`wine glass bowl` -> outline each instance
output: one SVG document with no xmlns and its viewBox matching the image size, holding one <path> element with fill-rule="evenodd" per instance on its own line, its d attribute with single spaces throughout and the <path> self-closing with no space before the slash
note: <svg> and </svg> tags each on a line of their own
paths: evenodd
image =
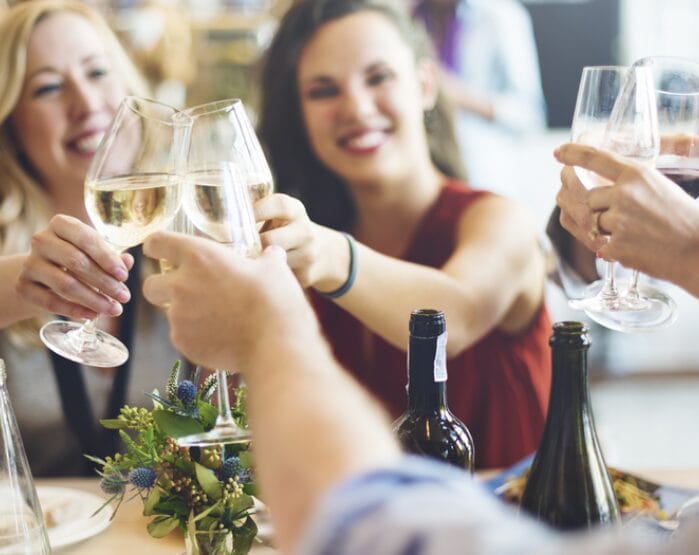
<svg viewBox="0 0 699 555">
<path fill-rule="evenodd" d="M 183 154 L 191 121 L 188 116 L 179 116 L 176 109 L 158 102 L 128 95 L 121 103 L 92 160 L 85 179 L 85 207 L 91 221 L 96 229 L 118 253 L 141 243 L 151 232 L 166 228 L 178 210 L 180 199 L 177 165 Z M 116 367 L 128 360 L 128 349 L 116 338 L 96 328 L 94 319 L 81 324 L 75 322 L 59 320 L 45 324 L 40 331 L 40 337 L 49 349 L 64 357 L 79 363 L 99 367 Z"/>
<path fill-rule="evenodd" d="M 198 123 L 193 128 L 189 155 L 190 171 L 205 171 L 213 167 L 215 172 L 218 162 L 230 162 L 238 168 L 246 183 L 253 202 L 274 192 L 273 176 L 259 141 L 245 109 L 243 102 L 239 99 L 226 99 L 205 104 L 191 108 L 184 112 Z"/>
</svg>

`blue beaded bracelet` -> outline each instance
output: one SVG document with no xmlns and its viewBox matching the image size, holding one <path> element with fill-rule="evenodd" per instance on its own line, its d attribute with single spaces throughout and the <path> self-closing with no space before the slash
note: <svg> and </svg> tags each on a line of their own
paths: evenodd
<svg viewBox="0 0 699 555">
<path fill-rule="evenodd" d="M 352 235 L 343 232 L 349 246 L 350 255 L 349 270 L 347 279 L 338 289 L 328 292 L 320 292 L 321 295 L 328 298 L 335 299 L 340 297 L 347 293 L 353 286 L 356 278 L 357 270 L 357 262 L 356 243 Z"/>
</svg>

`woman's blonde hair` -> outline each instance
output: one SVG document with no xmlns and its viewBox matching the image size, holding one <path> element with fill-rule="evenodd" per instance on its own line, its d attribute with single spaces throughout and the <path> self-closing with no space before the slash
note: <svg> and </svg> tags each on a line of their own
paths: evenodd
<svg viewBox="0 0 699 555">
<path fill-rule="evenodd" d="M 51 215 L 50 199 L 20 149 L 18 143 L 13 136 L 11 117 L 22 92 L 26 71 L 27 47 L 30 36 L 37 23 L 56 13 L 69 12 L 82 16 L 94 27 L 104 43 L 106 52 L 116 73 L 121 76 L 128 94 L 148 96 L 147 86 L 102 16 L 91 8 L 75 0 L 37 0 L 17 4 L 8 9 L 0 11 L 0 256 L 26 252 L 32 235 L 47 225 Z M 32 320 L 15 324 L 7 329 L 14 344 L 27 344 L 30 336 L 36 338 L 39 322 Z"/>
</svg>

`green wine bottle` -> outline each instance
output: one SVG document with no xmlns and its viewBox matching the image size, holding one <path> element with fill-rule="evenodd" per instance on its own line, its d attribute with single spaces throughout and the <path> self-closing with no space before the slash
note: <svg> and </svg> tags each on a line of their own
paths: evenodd
<svg viewBox="0 0 699 555">
<path fill-rule="evenodd" d="M 447 405 L 446 384 L 447 377 L 446 364 L 446 333 L 444 312 L 427 309 L 414 311 L 410 318 L 410 334 L 408 356 L 408 408 L 395 422 L 394 430 L 401 444 L 406 451 L 435 458 L 455 465 L 473 473 L 474 450 L 473 440 L 466 426 L 452 414 Z"/>
<path fill-rule="evenodd" d="M 588 391 L 587 354 L 590 343 L 585 326 L 578 322 L 559 322 L 554 325 L 550 341 L 553 371 L 547 420 L 540 445 L 531 467 L 521 502 L 521 508 L 541 520 L 561 529 L 574 529 L 588 527 L 602 523 L 616 523 L 619 519 L 619 512 L 612 485 L 596 434 Z"/>
</svg>

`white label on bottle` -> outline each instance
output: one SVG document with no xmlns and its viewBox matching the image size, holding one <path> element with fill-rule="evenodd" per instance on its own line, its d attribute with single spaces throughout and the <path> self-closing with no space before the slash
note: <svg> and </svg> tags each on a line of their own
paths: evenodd
<svg viewBox="0 0 699 555">
<path fill-rule="evenodd" d="M 447 330 L 439 336 L 438 335 L 434 363 L 434 382 L 443 382 L 447 381 L 446 356 Z"/>
</svg>

